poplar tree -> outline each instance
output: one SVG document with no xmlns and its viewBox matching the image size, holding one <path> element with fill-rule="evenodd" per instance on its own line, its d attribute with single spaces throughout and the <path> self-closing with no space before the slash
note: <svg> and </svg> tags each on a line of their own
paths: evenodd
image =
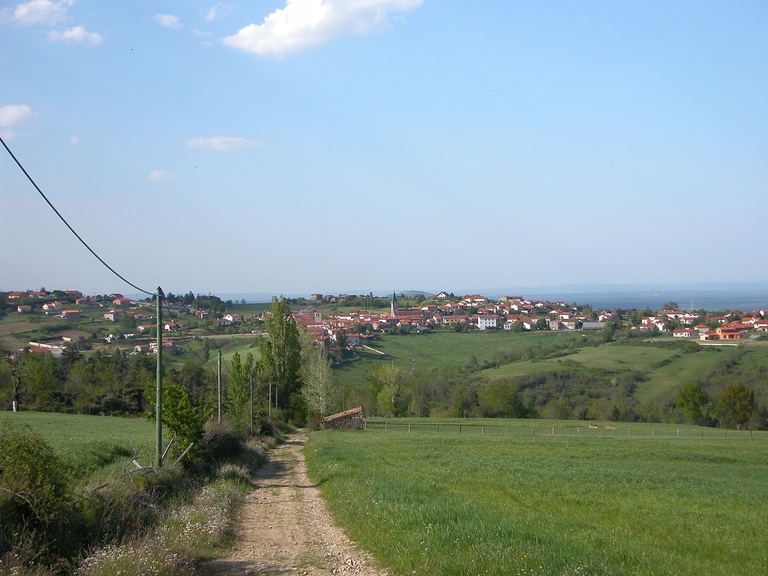
<svg viewBox="0 0 768 576">
<path fill-rule="evenodd" d="M 324 346 L 319 343 L 313 335 L 307 332 L 301 332 L 301 371 L 303 384 L 301 392 L 309 412 L 322 418 L 328 415 L 331 411 L 337 390 L 331 366 L 331 362 L 328 357 Z"/>
<path fill-rule="evenodd" d="M 251 386 L 256 379 L 257 373 L 253 355 L 249 351 L 244 362 L 236 351 L 232 358 L 230 378 L 226 395 L 226 406 L 228 414 L 236 428 L 243 427 L 248 424 L 250 413 L 250 394 Z"/>
<path fill-rule="evenodd" d="M 300 392 L 301 385 L 300 374 L 301 362 L 299 333 L 286 299 L 281 296 L 279 300 L 273 296 L 271 308 L 265 319 L 265 327 L 269 337 L 259 342 L 261 372 L 272 386 L 274 407 L 283 411 L 287 419 L 296 422 L 303 422 L 305 417 L 304 405 Z"/>
</svg>

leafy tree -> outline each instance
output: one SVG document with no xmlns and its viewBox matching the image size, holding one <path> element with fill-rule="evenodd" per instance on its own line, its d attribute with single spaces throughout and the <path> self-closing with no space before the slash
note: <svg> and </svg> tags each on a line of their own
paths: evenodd
<svg viewBox="0 0 768 576">
<path fill-rule="evenodd" d="M 664 310 L 678 310 L 679 306 L 677 302 L 673 301 L 668 301 L 663 305 L 661 309 Z"/>
<path fill-rule="evenodd" d="M 301 372 L 303 385 L 301 392 L 309 412 L 322 418 L 330 413 L 337 390 L 331 367 L 331 362 L 328 357 L 324 346 L 319 345 L 314 336 L 306 331 L 301 334 Z"/>
<path fill-rule="evenodd" d="M 174 446 L 174 453 L 179 453 L 192 443 L 196 445 L 190 452 L 194 455 L 200 455 L 200 442 L 203 436 L 205 424 L 214 412 L 212 406 L 208 404 L 193 406 L 186 388 L 180 384 L 167 384 L 163 387 L 162 406 L 162 414 L 163 424 L 176 435 L 177 440 Z M 146 390 L 146 397 L 149 403 L 154 407 L 156 400 L 155 386 L 149 385 Z M 155 420 L 155 412 L 153 408 L 147 415 L 151 420 Z"/>
<path fill-rule="evenodd" d="M 235 352 L 232 359 L 230 379 L 228 384 L 226 396 L 226 405 L 228 416 L 232 421 L 235 428 L 241 428 L 249 423 L 250 411 L 250 397 L 251 387 L 258 376 L 253 356 L 250 352 L 246 355 L 245 362 L 242 362 L 239 353 Z"/>
<path fill-rule="evenodd" d="M 402 416 L 407 414 L 411 392 L 405 385 L 405 381 L 412 375 L 407 373 L 400 367 L 393 364 L 388 364 L 371 369 L 367 374 L 367 378 L 374 383 L 378 391 L 376 395 L 378 409 L 380 414 L 390 416 Z"/>
<path fill-rule="evenodd" d="M 283 296 L 279 299 L 273 297 L 270 311 L 265 320 L 265 327 L 269 337 L 259 341 L 261 371 L 273 386 L 275 391 L 274 400 L 276 408 L 282 408 L 288 419 L 298 422 L 303 421 L 305 416 L 303 402 L 300 393 L 300 344 L 298 330 L 289 308 L 287 301 Z"/>
<path fill-rule="evenodd" d="M 729 386 L 726 388 L 722 398 L 722 406 L 739 430 L 744 423 L 748 422 L 757 409 L 755 398 L 754 390 L 741 383 L 737 383 Z"/>
<path fill-rule="evenodd" d="M 477 389 L 478 400 L 481 412 L 484 417 L 494 417 L 521 418 L 525 417 L 527 413 L 515 386 L 511 383 L 507 382 L 495 382 Z"/>
<path fill-rule="evenodd" d="M 676 405 L 693 424 L 697 420 L 703 418 L 702 408 L 708 401 L 708 396 L 695 382 L 691 382 L 681 389 L 678 393 L 676 401 Z"/>
<path fill-rule="evenodd" d="M 513 333 L 521 333 L 525 331 L 525 327 L 522 321 L 515 321 L 511 326 L 510 331 Z"/>
<path fill-rule="evenodd" d="M 131 333 L 135 331 L 137 327 L 137 323 L 134 314 L 124 314 L 121 318 L 119 324 L 121 333 Z"/>
<path fill-rule="evenodd" d="M 605 342 L 610 342 L 614 339 L 615 329 L 615 323 L 608 321 L 610 322 L 605 322 L 604 326 L 602 330 L 602 334 Z"/>
</svg>

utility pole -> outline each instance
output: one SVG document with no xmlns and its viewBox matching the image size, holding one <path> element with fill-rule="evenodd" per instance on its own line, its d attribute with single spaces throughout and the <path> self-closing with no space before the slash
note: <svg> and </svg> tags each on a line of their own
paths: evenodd
<svg viewBox="0 0 768 576">
<path fill-rule="evenodd" d="M 270 378 L 269 385 L 269 389 L 268 410 L 268 417 L 271 423 L 272 417 L 272 383 Z"/>
<path fill-rule="evenodd" d="M 218 379 L 217 377 L 218 386 L 217 390 L 218 404 L 218 423 L 221 424 L 222 422 L 222 354 L 220 349 L 218 352 L 217 373 Z"/>
<path fill-rule="evenodd" d="M 156 374 L 156 459 L 158 469 L 162 468 L 163 442 L 162 437 L 162 356 L 162 302 L 164 295 L 161 287 L 158 287 L 156 297 L 157 322 L 156 325 L 156 351 L 157 355 Z"/>
<path fill-rule="evenodd" d="M 253 375 L 251 372 L 249 382 L 250 380 L 250 430 L 251 436 L 253 436 L 254 416 L 254 400 L 253 379 Z"/>
</svg>

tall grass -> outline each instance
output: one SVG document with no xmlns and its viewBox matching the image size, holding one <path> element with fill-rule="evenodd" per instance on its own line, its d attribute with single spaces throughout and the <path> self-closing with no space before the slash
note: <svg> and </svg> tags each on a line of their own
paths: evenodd
<svg viewBox="0 0 768 576">
<path fill-rule="evenodd" d="M 85 576 L 121 574 L 170 575 L 189 574 L 196 562 L 220 555 L 231 538 L 231 524 L 237 504 L 250 487 L 250 476 L 259 467 L 272 440 L 251 439 L 243 451 L 223 457 L 196 464 L 195 473 L 169 466 L 156 473 L 128 477 L 123 473 L 131 458 L 138 451 L 143 464 L 151 463 L 150 442 L 154 427 L 145 421 L 52 414 L 22 413 L 5 418 L 15 425 L 29 424 L 52 445 L 51 453 L 56 455 L 56 465 L 63 476 L 74 480 L 66 495 L 67 515 L 59 522 L 61 530 L 53 533 L 52 524 L 26 522 L 11 496 L 0 490 L 0 576 L 24 576 L 75 573 Z M 32 460 L 38 470 L 45 462 Z"/>
<path fill-rule="evenodd" d="M 327 431 L 314 434 L 306 449 L 310 470 L 337 518 L 357 540 L 397 574 L 629 574 L 768 574 L 768 501 L 767 435 L 716 437 L 650 437 L 644 429 L 631 436 L 601 436 L 496 434 L 412 433 L 373 431 L 357 433 Z"/>
</svg>

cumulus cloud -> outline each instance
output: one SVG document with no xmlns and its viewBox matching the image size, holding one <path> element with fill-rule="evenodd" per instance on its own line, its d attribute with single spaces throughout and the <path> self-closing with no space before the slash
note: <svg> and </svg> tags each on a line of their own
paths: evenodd
<svg viewBox="0 0 768 576">
<path fill-rule="evenodd" d="M 190 139 L 186 142 L 189 148 L 201 148 L 211 150 L 225 151 L 239 149 L 250 148 L 263 145 L 260 142 L 240 137 L 229 137 L 220 136 L 214 137 Z"/>
<path fill-rule="evenodd" d="M 24 123 L 28 121 L 36 115 L 28 105 L 6 105 L 1 107 L 0 108 L 0 127 L 8 127 Z"/>
<path fill-rule="evenodd" d="M 154 170 L 148 175 L 148 179 L 157 181 L 170 179 L 172 176 L 170 173 L 164 170 Z"/>
<path fill-rule="evenodd" d="M 182 26 L 179 20 L 176 16 L 168 14 L 161 14 L 159 13 L 154 16 L 155 21 L 160 25 L 166 27 L 176 29 L 180 29 Z"/>
<path fill-rule="evenodd" d="M 70 138 L 70 144 L 75 145 L 80 143 L 80 140 L 78 136 L 73 134 Z"/>
<path fill-rule="evenodd" d="M 233 9 L 230 5 L 218 4 L 210 8 L 206 15 L 206 19 L 210 21 L 223 17 L 231 13 Z"/>
<path fill-rule="evenodd" d="M 85 43 L 89 45 L 97 45 L 103 42 L 103 37 L 97 33 L 87 31 L 84 26 L 76 26 L 78 27 L 71 28 L 63 32 L 55 31 L 50 31 L 47 38 L 51 41 L 62 41 L 74 43 Z"/>
<path fill-rule="evenodd" d="M 6 15 L 10 14 L 10 19 L 15 22 L 23 25 L 40 24 L 51 24 L 63 21 L 65 19 L 67 6 L 71 6 L 74 1 L 68 0 L 58 2 L 54 2 L 50 0 L 32 0 L 29 2 L 18 4 L 12 11 L 8 10 L 5 11 Z"/>
<path fill-rule="evenodd" d="M 287 0 L 287 6 L 266 16 L 262 24 L 252 24 L 240 29 L 237 33 L 222 40 L 225 45 L 247 52 L 265 56 L 283 57 L 291 53 L 305 49 L 336 38 L 352 35 L 365 35 L 389 26 L 388 16 L 392 12 L 401 12 L 413 10 L 421 5 L 423 0 Z"/>
<path fill-rule="evenodd" d="M 18 135 L 16 132 L 10 129 L 0 129 L 0 137 L 4 139 L 5 140 L 10 140 L 17 137 Z"/>
</svg>

